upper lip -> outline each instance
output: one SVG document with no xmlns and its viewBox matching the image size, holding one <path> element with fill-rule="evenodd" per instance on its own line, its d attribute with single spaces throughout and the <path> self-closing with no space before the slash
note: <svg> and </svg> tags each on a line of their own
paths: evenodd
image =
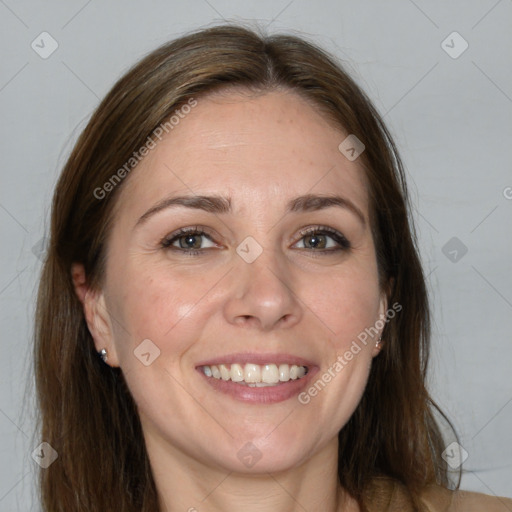
<svg viewBox="0 0 512 512">
<path fill-rule="evenodd" d="M 269 364 L 290 364 L 300 366 L 305 366 L 310 368 L 316 365 L 312 362 L 304 358 L 295 355 L 282 353 L 232 353 L 205 360 L 197 364 L 197 367 L 224 364 L 232 364 L 236 363 L 245 364 L 250 363 L 262 365 Z"/>
</svg>

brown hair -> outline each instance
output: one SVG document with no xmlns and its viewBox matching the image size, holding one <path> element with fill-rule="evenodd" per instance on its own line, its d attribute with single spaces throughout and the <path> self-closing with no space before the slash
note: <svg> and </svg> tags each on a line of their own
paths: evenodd
<svg viewBox="0 0 512 512">
<path fill-rule="evenodd" d="M 188 101 L 228 86 L 242 87 L 265 92 L 279 88 L 297 92 L 316 106 L 347 133 L 354 134 L 367 146 L 360 158 L 367 176 L 374 241 L 381 280 L 390 304 L 399 303 L 404 310 L 386 325 L 383 334 L 384 348 L 373 363 L 365 393 L 353 416 L 339 434 L 339 455 L 338 470 L 340 482 L 365 511 L 365 493 L 376 476 L 390 477 L 404 486 L 419 509 L 418 495 L 429 482 L 449 486 L 447 467 L 442 459 L 443 437 L 433 413 L 439 410 L 430 397 L 425 384 L 429 352 L 430 326 L 427 294 L 412 225 L 408 217 L 408 197 L 402 164 L 389 132 L 368 98 L 332 57 L 304 39 L 288 35 L 265 36 L 244 27 L 225 25 L 190 33 L 153 51 L 121 78 L 98 107 L 75 146 L 61 174 L 53 198 L 50 241 L 38 292 L 34 357 L 39 408 L 41 417 L 40 436 L 58 452 L 59 458 L 40 474 L 40 492 L 44 510 L 54 512 L 102 512 L 110 510 L 146 512 L 158 510 L 158 501 L 135 404 L 119 368 L 108 367 L 98 357 L 84 317 L 83 308 L 74 291 L 71 275 L 72 262 L 83 263 L 90 287 L 100 287 L 104 273 L 105 248 L 121 183 L 99 200 L 95 192 L 140 148 L 155 129 Z"/>
</svg>

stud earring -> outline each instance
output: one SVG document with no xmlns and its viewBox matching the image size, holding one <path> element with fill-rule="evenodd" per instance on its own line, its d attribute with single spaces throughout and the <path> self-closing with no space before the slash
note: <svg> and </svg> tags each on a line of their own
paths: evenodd
<svg viewBox="0 0 512 512">
<path fill-rule="evenodd" d="M 375 346 L 378 348 L 380 345 L 382 341 L 382 339 L 380 336 L 379 339 L 377 341 Z"/>
<path fill-rule="evenodd" d="M 104 347 L 101 351 L 98 352 L 98 355 L 102 358 L 103 362 L 105 362 L 106 363 L 108 358 L 107 355 L 107 351 Z"/>
</svg>

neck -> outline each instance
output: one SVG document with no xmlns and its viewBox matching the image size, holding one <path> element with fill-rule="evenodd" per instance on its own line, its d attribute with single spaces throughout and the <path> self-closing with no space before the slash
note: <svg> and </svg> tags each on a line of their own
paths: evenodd
<svg viewBox="0 0 512 512">
<path fill-rule="evenodd" d="M 339 485 L 337 474 L 337 438 L 302 464 L 284 471 L 243 474 L 208 466 L 170 447 L 168 453 L 151 446 L 151 442 L 147 443 L 148 452 L 160 503 L 160 512 L 172 512 L 178 510 L 192 512 L 223 512 L 227 510 L 244 510 L 244 512 L 258 512 L 271 510 L 275 512 L 298 512 L 320 510 L 324 512 L 351 512 L 359 510 L 354 500 Z"/>
</svg>

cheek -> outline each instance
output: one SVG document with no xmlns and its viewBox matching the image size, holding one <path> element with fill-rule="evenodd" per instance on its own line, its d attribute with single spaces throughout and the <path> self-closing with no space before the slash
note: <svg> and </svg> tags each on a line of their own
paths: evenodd
<svg viewBox="0 0 512 512">
<path fill-rule="evenodd" d="M 141 411 L 151 417 L 159 417 L 163 411 L 178 408 L 185 411 L 189 405 L 180 384 L 183 380 L 180 366 L 183 356 L 200 336 L 201 332 L 209 317 L 203 309 L 207 301 L 200 301 L 211 286 L 212 277 L 199 280 L 184 276 L 178 273 L 150 271 L 138 266 L 132 273 L 127 268 L 123 276 L 118 276 L 118 291 L 113 299 L 113 308 L 116 312 L 116 320 L 114 324 L 114 341 L 119 362 L 131 393 Z"/>
<path fill-rule="evenodd" d="M 157 345 L 160 350 L 171 351 L 178 353 L 184 348 L 187 330 L 193 330 L 194 325 L 198 326 L 199 322 L 192 324 L 185 320 L 190 316 L 199 314 L 201 309 L 197 307 L 208 286 L 209 279 L 198 280 L 183 277 L 176 273 L 158 273 L 146 271 L 140 267 L 134 272 L 127 271 L 117 279 L 117 284 L 112 287 L 118 291 L 112 298 L 112 308 L 116 316 L 116 320 L 114 327 L 116 348 L 120 353 L 120 358 L 126 359 L 141 341 L 148 338 Z"/>
<path fill-rule="evenodd" d="M 166 357 L 169 367 L 177 364 L 181 355 L 199 339 L 207 325 L 213 326 L 224 321 L 219 316 L 232 293 L 222 278 L 225 269 L 217 268 L 206 271 L 172 268 L 168 264 L 144 265 L 137 258 L 111 270 L 112 279 L 109 288 L 115 291 L 110 306 L 115 316 L 114 327 L 116 348 L 122 365 L 133 365 L 133 352 L 143 340 L 150 339 Z M 312 334 L 318 332 L 318 342 L 328 340 L 323 363 L 348 350 L 352 341 L 375 323 L 378 317 L 380 294 L 374 265 L 368 260 L 354 261 L 345 267 L 336 271 L 319 274 L 302 271 L 292 272 L 291 281 L 293 291 L 304 312 L 303 327 Z"/>
<path fill-rule="evenodd" d="M 349 420 L 359 404 L 365 390 L 373 357 L 375 341 L 369 333 L 379 317 L 380 295 L 378 286 L 368 281 L 354 280 L 349 279 L 333 282 L 325 294 L 323 300 L 316 303 L 314 314 L 322 318 L 322 323 L 327 326 L 327 342 L 325 347 L 322 367 L 306 390 L 299 397 L 299 402 L 309 409 L 309 416 L 324 424 L 324 431 L 322 435 L 328 438 L 335 436 Z"/>
<path fill-rule="evenodd" d="M 374 326 L 379 317 L 381 294 L 376 277 L 364 270 L 353 267 L 346 272 L 331 276 L 315 286 L 311 285 L 302 287 L 305 298 L 305 303 L 325 330 L 336 351 L 343 350 L 360 334 L 365 332 L 369 327 Z"/>
<path fill-rule="evenodd" d="M 310 405 L 315 412 L 316 417 L 330 418 L 329 423 L 335 432 L 345 425 L 360 401 L 368 379 L 376 339 L 373 330 L 380 317 L 381 294 L 376 274 L 371 271 L 373 265 L 369 262 L 362 266 L 353 265 L 345 272 L 341 272 L 322 282 L 322 286 L 303 287 L 304 294 L 308 293 L 306 303 L 314 305 L 310 308 L 316 322 L 326 335 L 326 343 L 322 367 L 316 376 L 311 386 L 300 399 L 301 403 Z"/>
</svg>

